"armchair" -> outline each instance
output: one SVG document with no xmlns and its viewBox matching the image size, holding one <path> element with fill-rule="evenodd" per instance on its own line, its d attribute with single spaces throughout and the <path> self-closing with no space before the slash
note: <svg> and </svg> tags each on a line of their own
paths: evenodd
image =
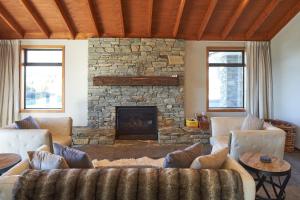
<svg viewBox="0 0 300 200">
<path fill-rule="evenodd" d="M 229 146 L 230 150 L 230 156 L 237 160 L 241 154 L 249 151 L 252 152 L 259 152 L 277 157 L 283 159 L 284 152 L 285 138 L 286 133 L 282 130 L 268 124 L 263 130 L 240 130 L 244 119 L 244 117 L 211 117 L 212 137 L 210 138 L 210 142 L 213 147 L 213 152 L 223 147 Z"/>
</svg>

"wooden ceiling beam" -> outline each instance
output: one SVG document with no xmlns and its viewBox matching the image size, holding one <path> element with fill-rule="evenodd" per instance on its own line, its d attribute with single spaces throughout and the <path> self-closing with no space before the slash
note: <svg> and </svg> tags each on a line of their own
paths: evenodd
<svg viewBox="0 0 300 200">
<path fill-rule="evenodd" d="M 219 0 L 210 0 L 209 3 L 207 10 L 200 26 L 198 32 L 198 39 L 200 40 L 202 37 L 205 31 L 211 17 L 212 16 L 218 1 Z"/>
<path fill-rule="evenodd" d="M 249 4 L 250 0 L 243 0 L 239 5 L 235 12 L 229 20 L 229 21 L 226 26 L 225 26 L 223 30 L 224 30 L 222 34 L 222 39 L 226 39 L 232 30 L 239 18 L 247 6 Z"/>
<path fill-rule="evenodd" d="M 49 38 L 51 33 L 49 29 L 44 21 L 30 0 L 20 0 L 20 1 L 27 10 L 28 12 L 32 17 L 35 22 L 43 33 Z"/>
<path fill-rule="evenodd" d="M 300 2 L 295 3 L 297 4 L 291 6 L 291 8 L 285 16 L 277 23 L 276 24 L 268 33 L 267 37 L 269 40 L 273 38 L 286 24 L 288 24 L 289 21 L 300 12 Z"/>
<path fill-rule="evenodd" d="M 123 11 L 122 0 L 118 0 L 119 5 L 120 9 L 120 14 L 119 12 L 120 16 L 120 20 L 121 24 L 120 22 L 121 27 L 121 31 L 120 35 L 123 37 L 127 36 L 126 35 L 125 31 L 124 18 Z"/>
<path fill-rule="evenodd" d="M 183 14 L 183 12 L 186 2 L 186 0 L 181 0 L 179 6 L 176 17 L 176 19 L 173 31 L 173 37 L 176 38 L 179 28 L 181 19 Z"/>
<path fill-rule="evenodd" d="M 4 20 L 6 24 L 20 36 L 23 38 L 25 33 L 25 31 L 23 29 L 16 21 L 8 12 L 3 6 L 0 2 L 0 17 Z"/>
<path fill-rule="evenodd" d="M 153 0 L 148 0 L 149 4 L 149 9 L 148 13 L 149 11 L 148 17 L 149 15 L 148 21 L 147 32 L 149 37 L 153 36 L 152 35 L 152 24 L 153 8 Z"/>
<path fill-rule="evenodd" d="M 97 32 L 97 36 L 100 37 L 101 35 L 101 31 L 99 26 L 97 22 L 97 17 L 96 12 L 94 8 L 95 8 L 94 1 L 92 0 L 88 0 L 89 13 L 91 17 L 93 23 L 96 31 Z"/>
<path fill-rule="evenodd" d="M 73 40 L 74 39 L 76 38 L 76 33 L 74 25 L 71 18 L 70 17 L 64 4 L 63 1 L 59 0 L 54 0 L 55 4 L 61 15 L 64 20 L 65 24 L 66 24 Z"/>
<path fill-rule="evenodd" d="M 250 27 L 246 34 L 246 39 L 251 39 L 251 38 L 255 33 L 261 26 L 270 15 L 272 12 L 276 7 L 279 4 L 280 0 L 271 0 L 270 2 L 265 8 Z"/>
</svg>

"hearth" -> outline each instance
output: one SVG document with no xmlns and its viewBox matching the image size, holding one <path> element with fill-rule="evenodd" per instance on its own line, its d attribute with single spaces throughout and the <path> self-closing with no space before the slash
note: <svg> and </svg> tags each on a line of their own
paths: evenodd
<svg viewBox="0 0 300 200">
<path fill-rule="evenodd" d="M 157 106 L 117 106 L 116 109 L 116 138 L 119 139 L 153 139 L 153 140 L 157 139 L 157 134 L 158 130 L 157 125 Z"/>
</svg>

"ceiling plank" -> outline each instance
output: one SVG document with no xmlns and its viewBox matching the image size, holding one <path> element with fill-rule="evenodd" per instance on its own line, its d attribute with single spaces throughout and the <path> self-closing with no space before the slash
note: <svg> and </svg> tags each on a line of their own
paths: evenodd
<svg viewBox="0 0 300 200">
<path fill-rule="evenodd" d="M 6 24 L 20 36 L 23 38 L 25 33 L 25 31 L 23 29 L 16 21 L 8 12 L 3 6 L 0 2 L 0 17 L 4 20 Z"/>
<path fill-rule="evenodd" d="M 225 26 L 223 30 L 224 30 L 222 34 L 222 39 L 226 39 L 233 28 L 241 15 L 247 6 L 249 4 L 250 0 L 243 0 L 239 5 L 235 12 L 229 20 L 229 21 L 226 26 Z"/>
<path fill-rule="evenodd" d="M 120 17 L 121 27 L 121 31 L 120 35 L 123 37 L 127 36 L 126 35 L 125 31 L 124 18 L 123 11 L 122 0 L 118 0 L 119 5 L 120 9 L 120 13 L 119 11 Z"/>
<path fill-rule="evenodd" d="M 198 32 L 198 39 L 201 39 L 205 31 L 211 17 L 212 16 L 218 1 L 219 0 L 210 0 L 209 3 L 207 10 L 200 26 Z"/>
<path fill-rule="evenodd" d="M 148 20 L 148 24 L 147 28 L 148 36 L 151 37 L 152 35 L 152 22 L 153 8 L 153 0 L 148 0 L 149 2 L 149 9 L 148 13 L 149 12 L 148 16 L 149 16 Z"/>
<path fill-rule="evenodd" d="M 281 1 L 277 0 L 271 0 L 270 2 L 258 17 L 250 27 L 246 34 L 246 39 L 251 39 L 251 38 L 255 33 L 261 26 L 272 12 L 276 7 L 279 3 Z"/>
<path fill-rule="evenodd" d="M 297 2 L 296 5 L 292 5 L 291 9 L 285 15 L 274 27 L 271 31 L 270 30 L 267 37 L 269 40 L 271 39 L 287 24 L 290 20 L 300 12 L 300 2 Z"/>
<path fill-rule="evenodd" d="M 74 39 L 76 38 L 76 33 L 75 28 L 73 24 L 72 20 L 69 15 L 65 6 L 63 3 L 63 1 L 59 0 L 54 0 L 55 4 L 64 20 L 65 24 L 66 24 L 73 40 Z"/>
<path fill-rule="evenodd" d="M 43 19 L 39 14 L 30 0 L 20 0 L 25 8 L 26 8 L 29 14 L 31 15 L 35 22 L 43 33 L 49 38 L 51 33 L 49 29 Z"/>
<path fill-rule="evenodd" d="M 176 19 L 173 31 L 173 37 L 176 38 L 179 28 L 180 23 L 183 13 L 184 8 L 186 3 L 186 0 L 181 0 L 179 6 L 176 17 Z"/>
<path fill-rule="evenodd" d="M 96 31 L 97 32 L 97 36 L 100 37 L 101 35 L 101 31 L 99 26 L 97 22 L 96 12 L 94 8 L 95 8 L 94 1 L 92 0 L 88 0 L 89 12 L 90 15 Z"/>
</svg>

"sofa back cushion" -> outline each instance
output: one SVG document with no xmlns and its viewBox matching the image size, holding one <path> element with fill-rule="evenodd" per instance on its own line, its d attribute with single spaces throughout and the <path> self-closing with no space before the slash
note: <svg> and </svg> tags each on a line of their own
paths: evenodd
<svg viewBox="0 0 300 200">
<path fill-rule="evenodd" d="M 213 137 L 218 136 L 229 136 L 230 131 L 235 130 L 240 130 L 245 117 L 212 117 L 211 120 L 212 135 Z"/>
<path fill-rule="evenodd" d="M 53 118 L 35 118 L 35 119 L 38 123 L 41 129 L 47 129 L 54 135 L 64 135 L 71 136 L 72 134 L 72 118 L 68 117 L 57 117 Z"/>
<path fill-rule="evenodd" d="M 29 116 L 21 120 L 17 121 L 15 121 L 15 123 L 18 129 L 40 129 L 40 127 L 36 120 L 33 117 Z"/>
<path fill-rule="evenodd" d="M 125 168 L 121 169 L 113 168 L 105 169 L 77 169 L 55 170 L 46 171 L 30 170 L 26 171 L 16 183 L 13 196 L 15 200 L 20 200 L 25 198 L 33 200 L 44 199 L 44 200 L 61 199 L 105 199 L 109 200 L 116 199 L 147 199 L 156 200 L 191 199 L 210 199 L 219 200 L 223 199 L 240 200 L 244 200 L 242 180 L 239 173 L 233 170 L 211 170 L 175 169 L 135 168 Z"/>
</svg>

